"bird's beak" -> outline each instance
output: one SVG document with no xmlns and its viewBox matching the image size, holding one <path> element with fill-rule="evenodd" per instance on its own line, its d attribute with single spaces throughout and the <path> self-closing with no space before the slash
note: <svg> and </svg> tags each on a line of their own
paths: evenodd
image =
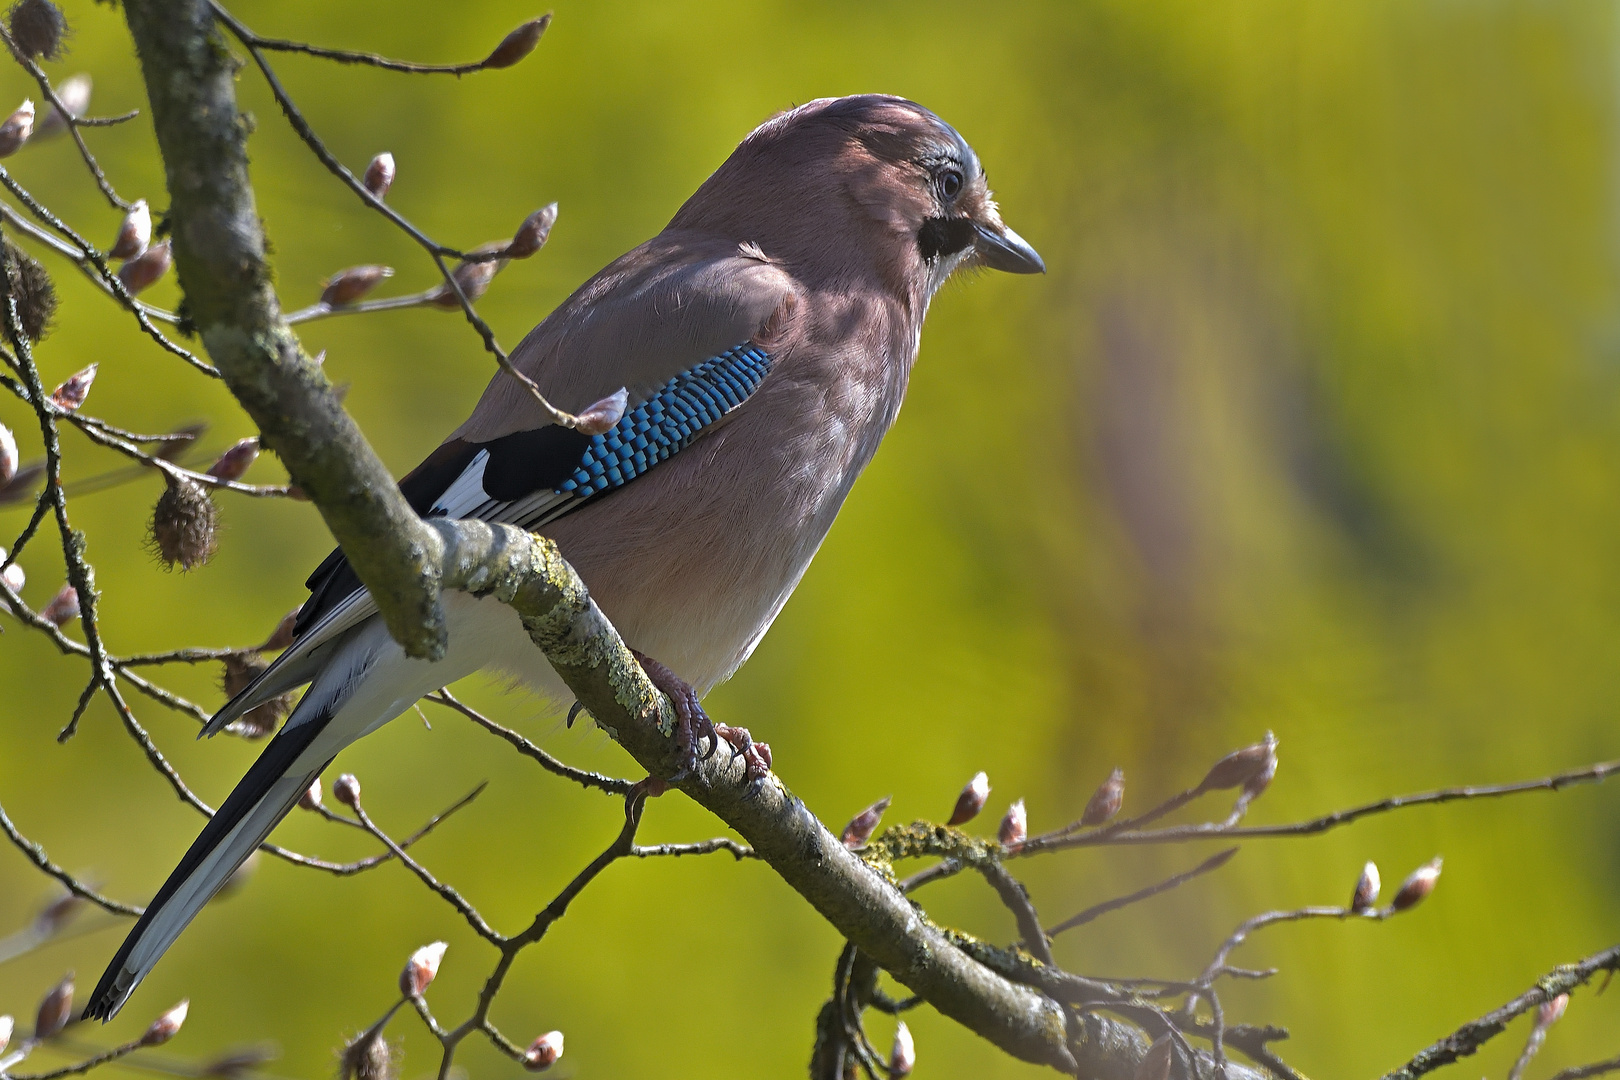
<svg viewBox="0 0 1620 1080">
<path fill-rule="evenodd" d="M 1045 273 L 1044 261 L 1028 242 L 1011 229 L 997 222 L 993 226 L 974 222 L 974 246 L 979 263 L 993 269 L 1017 274 Z"/>
</svg>

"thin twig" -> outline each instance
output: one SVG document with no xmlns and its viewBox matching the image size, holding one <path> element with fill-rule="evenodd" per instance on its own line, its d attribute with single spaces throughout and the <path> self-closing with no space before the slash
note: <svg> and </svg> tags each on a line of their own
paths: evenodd
<svg viewBox="0 0 1620 1080">
<path fill-rule="evenodd" d="M 1055 938 L 1058 934 L 1087 923 L 1105 914 L 1171 890 L 1197 877 L 1220 868 L 1238 852 L 1239 848 L 1232 847 L 1212 856 L 1190 870 L 1182 872 L 1130 894 L 1100 903 L 1084 910 L 1045 931 L 1048 937 Z"/>
<path fill-rule="evenodd" d="M 0 804 L 0 828 L 11 842 L 42 872 L 60 883 L 72 894 L 113 914 L 136 917 L 143 913 L 143 908 L 114 900 L 89 887 L 49 859 L 42 845 L 28 839 L 19 831 L 4 809 Z"/>
<path fill-rule="evenodd" d="M 262 37 L 248 30 L 252 44 L 263 49 L 299 54 L 346 64 L 365 65 L 398 72 L 417 74 L 447 74 L 457 76 L 478 72 L 488 68 L 490 58 L 459 64 L 425 64 L 395 59 L 373 53 L 316 46 L 302 42 Z M 552 17 L 548 12 L 540 18 L 542 33 Z M 215 5 L 216 12 L 221 10 Z"/>
<path fill-rule="evenodd" d="M 619 796 L 627 795 L 635 786 L 633 782 L 570 766 L 562 762 L 520 734 L 495 722 L 453 696 L 447 688 L 442 688 L 424 699 L 457 712 L 506 741 L 521 753 L 535 761 L 548 771 L 586 787 Z"/>
</svg>

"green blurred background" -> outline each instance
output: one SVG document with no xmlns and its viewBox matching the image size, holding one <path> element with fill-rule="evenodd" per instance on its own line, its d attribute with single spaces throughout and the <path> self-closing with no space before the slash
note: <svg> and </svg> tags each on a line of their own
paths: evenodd
<svg viewBox="0 0 1620 1080">
<path fill-rule="evenodd" d="M 770 740 L 783 778 L 834 827 L 876 796 L 895 795 L 891 820 L 944 815 L 966 777 L 985 768 L 996 790 L 983 828 L 1020 795 L 1037 830 L 1071 819 L 1114 764 L 1126 768 L 1134 808 L 1195 780 L 1218 753 L 1275 729 L 1283 768 L 1251 820 L 1275 823 L 1404 790 L 1521 778 L 1620 754 L 1620 274 L 1617 269 L 1620 37 L 1613 3 L 1054 0 L 1019 4 L 563 3 L 541 49 L 518 69 L 455 81 L 277 59 L 286 82 L 337 153 L 355 169 L 386 148 L 400 165 L 390 202 L 437 237 L 466 246 L 508 234 L 528 211 L 555 198 L 563 210 L 549 248 L 501 275 L 481 308 L 508 346 L 598 266 L 655 232 L 754 123 L 812 97 L 879 90 L 925 102 L 974 142 L 1012 224 L 1046 256 L 1046 278 L 980 277 L 937 298 L 904 414 L 776 628 L 710 711 Z M 1436 852 L 1447 858 L 1440 890 L 1416 912 L 1384 925 L 1307 924 L 1270 930 L 1236 958 L 1282 974 L 1229 988 L 1227 1017 L 1289 1026 L 1285 1056 L 1313 1077 L 1373 1076 L 1564 962 L 1620 939 L 1620 792 L 1590 788 L 1382 817 L 1317 839 L 1251 842 L 1223 873 L 1068 935 L 1057 953 L 1083 973 L 1190 975 L 1241 917 L 1273 907 L 1342 902 L 1369 857 L 1392 883 Z M 716 858 L 615 865 L 515 970 L 493 1016 L 515 1040 L 565 1030 L 564 1075 L 589 1078 L 801 1076 L 840 940 L 765 867 Z M 281 1045 L 277 1076 L 330 1075 L 335 1045 L 381 1013 L 408 952 L 439 937 L 452 943 L 431 999 L 447 1022 L 463 1017 L 495 954 L 397 866 L 344 881 L 265 859 L 245 890 L 205 911 L 106 1036 L 125 1038 L 184 995 L 192 1018 L 170 1051 L 192 1059 L 259 1038 Z M 489 792 L 417 850 L 504 929 L 517 928 L 614 834 L 616 806 L 547 777 L 468 724 L 434 711 L 431 731 L 409 716 L 344 755 L 381 823 L 401 834 L 485 778 Z M 132 901 L 153 891 L 199 827 L 98 703 L 73 742 L 55 745 L 85 671 L 12 623 L 0 641 L 0 801 L 55 858 Z M 150 478 L 72 502 L 103 588 L 106 633 L 116 651 L 258 641 L 302 595 L 301 580 L 331 543 L 310 507 L 225 497 L 221 554 L 192 575 L 165 574 L 141 548 L 157 480 Z M 304 332 L 389 466 L 404 472 L 461 420 L 492 368 L 459 315 L 413 311 L 316 323 Z M 360 261 L 396 265 L 395 292 L 427 287 L 432 266 L 332 180 L 288 131 L 257 77 L 244 71 L 241 97 L 257 117 L 253 173 L 288 308 L 313 302 L 325 274 Z M 226 394 L 156 349 L 58 261 L 62 314 L 39 355 L 48 384 L 99 360 L 88 412 L 146 431 L 209 417 L 215 448 L 252 431 Z M 533 9 L 516 4 L 254 2 L 236 9 L 258 31 L 434 61 L 479 57 Z M 1021 866 L 1049 920 L 1153 880 L 1210 853 L 1187 848 L 1079 854 Z M 98 115 L 145 105 L 118 11 L 74 0 L 72 53 L 52 73 L 92 72 Z M 24 1016 L 67 967 L 91 984 L 122 934 L 107 927 L 0 966 L 0 1011 Z M 118 225 L 62 139 L 5 164 L 92 238 L 108 243 Z M 135 698 L 139 715 L 205 799 L 220 800 L 257 750 L 234 739 L 194 743 L 194 722 Z M 572 731 L 494 682 L 464 692 L 574 763 L 625 773 L 629 759 L 596 731 Z M 1040 1076 L 924 1008 L 913 1021 L 922 1076 Z M 1535 1074 L 1616 1052 L 1620 1002 L 1582 992 L 1553 1034 Z M 122 193 L 167 202 L 146 121 L 88 134 Z M 962 878 L 922 895 L 937 917 L 1003 941 L 1013 925 L 981 883 Z M 16 851 L 0 847 L 0 934 L 25 924 L 51 891 Z M 644 839 L 700 839 L 718 824 L 678 795 L 651 804 Z M 275 838 L 333 858 L 370 852 L 348 832 L 296 813 Z M 28 600 L 43 605 L 63 573 L 49 535 L 27 553 Z M 429 1075 L 436 1047 L 404 1017 L 405 1077 Z M 1518 1029 L 1462 1069 L 1501 1077 L 1521 1043 Z M 474 1039 L 459 1059 L 473 1077 L 521 1073 Z M 120 464 L 69 433 L 70 479 Z M 171 681 L 212 706 L 217 671 L 199 667 Z M 0 415 L 37 454 L 32 417 L 8 399 Z M 31 93 L 21 71 L 2 71 L 0 103 Z M 27 515 L 0 510 L 6 538 Z"/>
</svg>

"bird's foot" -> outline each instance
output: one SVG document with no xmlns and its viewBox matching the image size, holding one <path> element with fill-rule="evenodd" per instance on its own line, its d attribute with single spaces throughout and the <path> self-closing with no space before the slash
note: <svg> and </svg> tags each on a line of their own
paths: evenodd
<svg viewBox="0 0 1620 1080">
<path fill-rule="evenodd" d="M 693 771 L 701 760 L 706 760 L 717 751 L 719 740 L 715 726 L 701 707 L 696 691 L 668 667 L 636 650 L 630 650 L 655 687 L 670 698 L 676 713 L 675 740 L 681 763 L 675 774 L 667 779 L 672 783 L 684 779 Z M 710 742 L 707 751 L 699 753 L 703 740 Z"/>
<path fill-rule="evenodd" d="M 714 729 L 716 735 L 727 743 L 730 748 L 733 762 L 739 755 L 744 761 L 744 781 L 749 787 L 747 797 L 751 798 L 757 795 L 762 788 L 764 779 L 769 773 L 772 765 L 772 752 L 768 743 L 752 741 L 748 728 L 716 725 Z"/>
</svg>

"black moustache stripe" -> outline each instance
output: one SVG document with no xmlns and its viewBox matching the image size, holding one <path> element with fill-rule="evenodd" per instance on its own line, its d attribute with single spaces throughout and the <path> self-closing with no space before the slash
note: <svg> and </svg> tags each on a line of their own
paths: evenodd
<svg viewBox="0 0 1620 1080">
<path fill-rule="evenodd" d="M 974 236 L 973 224 L 966 218 L 960 217 L 953 218 L 936 217 L 925 220 L 918 232 L 918 243 L 920 252 L 925 260 L 932 260 L 942 255 L 955 255 L 972 245 Z"/>
</svg>

